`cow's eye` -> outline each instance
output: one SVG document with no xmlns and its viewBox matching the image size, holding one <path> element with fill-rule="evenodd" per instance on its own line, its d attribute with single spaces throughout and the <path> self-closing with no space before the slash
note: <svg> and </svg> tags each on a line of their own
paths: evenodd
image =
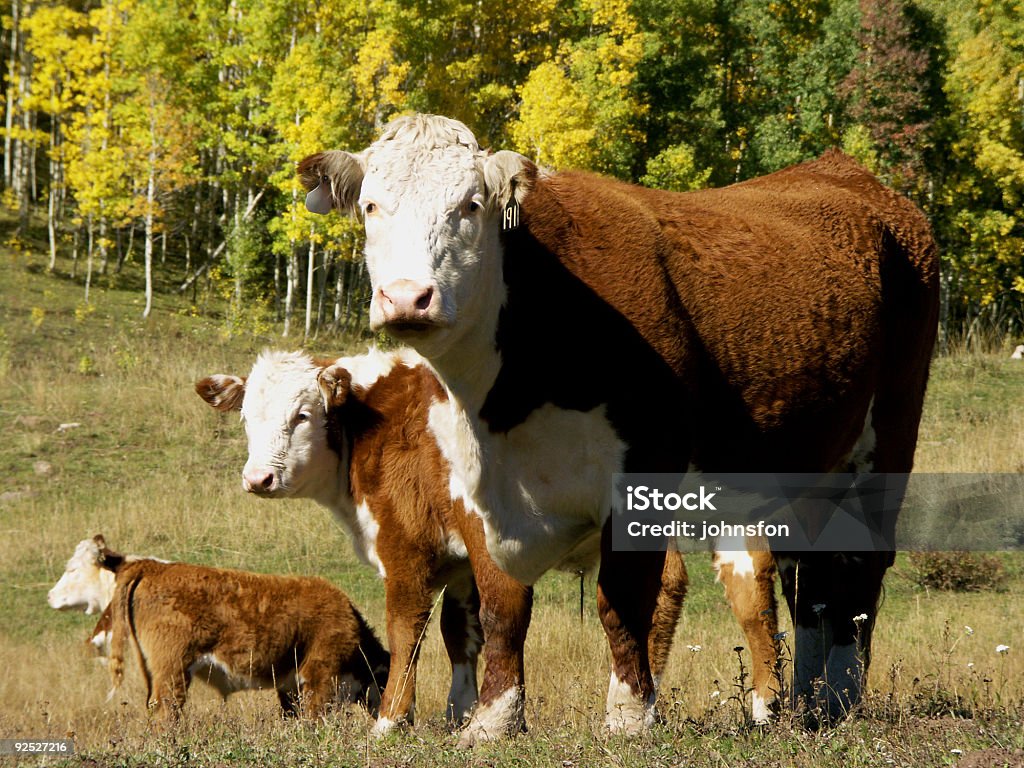
<svg viewBox="0 0 1024 768">
<path fill-rule="evenodd" d="M 465 209 L 468 214 L 475 214 L 481 209 L 481 205 L 475 200 L 471 200 L 466 204 Z"/>
<path fill-rule="evenodd" d="M 296 423 L 302 423 L 310 420 L 310 416 L 307 412 L 301 412 L 296 415 L 295 420 Z"/>
<path fill-rule="evenodd" d="M 376 203 L 372 202 L 367 202 L 364 208 L 365 215 L 371 215 L 377 211 L 378 207 Z"/>
</svg>

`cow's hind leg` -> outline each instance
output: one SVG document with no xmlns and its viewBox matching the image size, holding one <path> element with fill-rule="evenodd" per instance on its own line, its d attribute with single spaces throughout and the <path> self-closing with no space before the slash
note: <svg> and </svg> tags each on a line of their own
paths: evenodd
<svg viewBox="0 0 1024 768">
<path fill-rule="evenodd" d="M 532 609 L 532 588 L 520 583 L 498 568 L 487 552 L 482 521 L 475 515 L 465 515 L 464 534 L 480 598 L 480 619 L 483 631 L 485 666 L 479 701 L 470 721 L 460 736 L 459 745 L 465 747 L 500 737 L 513 736 L 526 730 L 525 703 L 524 647 Z"/>
<path fill-rule="evenodd" d="M 791 605 L 795 631 L 793 703 L 798 710 L 805 709 L 812 727 L 845 717 L 860 701 L 870 660 L 870 644 L 884 573 L 892 561 L 892 552 L 861 552 L 857 553 L 804 553 L 780 558 L 784 590 Z"/>
<path fill-rule="evenodd" d="M 440 621 L 442 634 L 452 669 L 452 679 L 447 701 L 446 718 L 450 725 L 457 726 L 461 724 L 477 701 L 477 662 L 483 639 L 479 616 L 480 600 L 476 585 L 471 575 L 467 574 L 466 578 L 449 581 L 444 594 Z"/>
<path fill-rule="evenodd" d="M 598 612 L 610 646 L 612 665 L 606 712 L 606 724 L 612 732 L 633 734 L 650 727 L 655 721 L 655 690 L 650 666 L 648 642 L 661 585 L 665 558 L 665 552 L 618 552 L 613 549 L 610 520 L 602 529 L 601 550 L 601 563 L 598 576 Z"/>
<path fill-rule="evenodd" d="M 723 584 L 728 602 L 745 636 L 752 660 L 751 679 L 753 689 L 752 695 L 751 718 L 758 723 L 768 722 L 777 707 L 777 700 L 782 687 L 778 666 L 777 609 L 774 591 L 775 562 L 765 540 L 754 540 L 749 547 L 744 539 L 721 539 L 715 544 L 714 565 L 718 580 Z"/>
</svg>

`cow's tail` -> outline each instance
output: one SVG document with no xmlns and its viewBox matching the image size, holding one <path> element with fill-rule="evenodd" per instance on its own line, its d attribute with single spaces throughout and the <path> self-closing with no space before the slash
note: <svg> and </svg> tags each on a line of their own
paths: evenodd
<svg viewBox="0 0 1024 768">
<path fill-rule="evenodd" d="M 146 701 L 148 705 L 152 691 L 151 676 L 139 641 L 135 623 L 134 598 L 135 592 L 142 579 L 142 574 L 135 574 L 120 585 L 111 604 L 112 610 L 112 623 L 109 668 L 112 683 L 112 687 L 107 697 L 107 701 L 111 700 L 123 681 L 125 644 L 130 637 L 136 653 L 139 666 L 146 683 L 147 693 Z"/>
</svg>

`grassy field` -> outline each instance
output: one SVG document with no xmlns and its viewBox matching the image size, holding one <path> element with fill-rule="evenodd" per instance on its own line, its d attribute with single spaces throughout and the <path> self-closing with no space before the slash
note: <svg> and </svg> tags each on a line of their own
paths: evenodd
<svg viewBox="0 0 1024 768">
<path fill-rule="evenodd" d="M 108 676 L 83 643 L 96 618 L 49 610 L 45 598 L 77 541 L 100 531 L 120 550 L 258 571 L 322 574 L 345 589 L 382 633 L 384 592 L 373 571 L 357 564 L 343 533 L 320 508 L 308 503 L 248 499 L 238 483 L 246 447 L 237 417 L 215 415 L 191 390 L 195 379 L 214 372 L 245 372 L 262 346 L 296 347 L 297 341 L 224 333 L 216 314 L 199 317 L 173 294 L 158 295 L 153 317 L 142 322 L 140 294 L 97 281 L 88 307 L 77 282 L 43 274 L 44 256 L 31 248 L 0 249 L 0 461 L 5 481 L 0 493 L 0 738 L 75 738 L 78 753 L 63 764 L 95 766 L 287 766 L 368 765 L 733 766 L 1024 765 L 1024 559 L 1002 555 L 1008 575 L 1004 592 L 966 594 L 929 593 L 915 586 L 904 556 L 891 571 L 876 636 L 871 685 L 862 713 L 831 730 L 810 734 L 787 720 L 760 729 L 746 725 L 738 692 L 749 656 L 732 650 L 744 642 L 704 556 L 688 557 L 691 587 L 665 683 L 664 724 L 636 741 L 610 737 L 601 728 L 608 667 L 606 645 L 593 607 L 594 583 L 587 579 L 584 618 L 579 615 L 579 581 L 558 573 L 540 581 L 527 653 L 529 735 L 464 752 L 457 751 L 441 717 L 447 686 L 446 662 L 435 620 L 425 641 L 415 730 L 376 742 L 369 737 L 369 718 L 357 708 L 340 711 L 320 725 L 280 720 L 273 694 L 242 692 L 224 704 L 200 683 L 194 686 L 182 727 L 169 733 L 154 728 L 143 711 L 141 683 L 130 667 L 128 684 L 107 704 Z M 917 467 L 926 471 L 1024 471 L 1024 364 L 1000 353 L 956 355 L 935 360 Z M 308 345 L 312 352 L 336 354 L 358 349 L 366 342 L 321 338 Z"/>
</svg>

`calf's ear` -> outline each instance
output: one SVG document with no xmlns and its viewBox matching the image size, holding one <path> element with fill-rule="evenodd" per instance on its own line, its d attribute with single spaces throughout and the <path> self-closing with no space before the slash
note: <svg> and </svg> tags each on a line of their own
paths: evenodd
<svg viewBox="0 0 1024 768">
<path fill-rule="evenodd" d="M 116 572 L 124 562 L 125 558 L 123 554 L 115 552 L 107 548 L 105 542 L 99 546 L 98 565 L 110 571 Z"/>
<path fill-rule="evenodd" d="M 340 365 L 331 365 L 321 370 L 318 376 L 317 381 L 325 406 L 327 410 L 341 406 L 346 402 L 351 391 L 351 373 Z"/>
<path fill-rule="evenodd" d="M 307 193 L 305 205 L 311 213 L 326 214 L 332 209 L 353 215 L 358 214 L 358 201 L 365 170 L 364 161 L 361 155 L 338 150 L 331 150 L 308 156 L 299 162 L 297 170 L 300 180 Z"/>
<path fill-rule="evenodd" d="M 216 374 L 197 381 L 194 388 L 198 395 L 212 407 L 220 411 L 241 410 L 245 389 L 245 378 L 230 375 Z"/>
</svg>

